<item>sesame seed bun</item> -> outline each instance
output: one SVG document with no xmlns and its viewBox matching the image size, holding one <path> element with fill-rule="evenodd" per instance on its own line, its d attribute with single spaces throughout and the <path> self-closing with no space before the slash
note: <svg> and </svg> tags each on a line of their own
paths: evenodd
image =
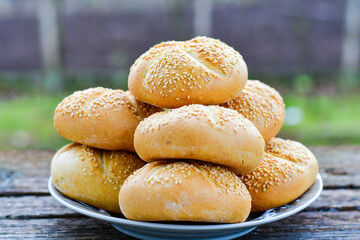
<svg viewBox="0 0 360 240">
<path fill-rule="evenodd" d="M 260 167 L 248 174 L 240 176 L 248 189 L 252 197 L 252 211 L 262 211 L 284 205 L 293 201 L 305 192 L 315 181 L 318 171 L 318 164 L 316 159 L 309 149 L 300 143 L 294 141 L 277 138 L 274 138 L 266 144 L 264 160 L 261 162 Z"/>
<path fill-rule="evenodd" d="M 92 148 L 76 143 L 72 143 L 61 148 L 55 155 L 52 160 L 51 167 L 51 174 L 55 187 L 62 193 L 71 198 L 108 211 L 121 213 L 118 203 L 118 196 L 120 188 L 127 177 L 135 171 L 145 165 L 145 164 L 136 154 L 124 151 L 109 151 Z"/>
<path fill-rule="evenodd" d="M 142 119 L 162 109 L 136 100 L 130 92 L 125 92 L 122 90 L 113 90 L 100 87 L 78 91 L 67 97 L 57 106 L 54 116 L 54 125 L 59 134 L 67 139 L 93 147 L 110 150 L 120 150 L 135 151 L 133 144 L 133 138 L 134 132 L 137 126 Z"/>
<path fill-rule="evenodd" d="M 206 161 L 226 166 L 237 173 L 245 173 L 250 172 L 259 166 L 260 162 L 263 158 L 265 144 L 262 136 L 252 123 L 234 110 L 216 106 L 193 105 L 183 106 L 183 107 L 164 112 L 157 113 L 143 120 L 138 126 L 135 132 L 134 139 L 134 145 L 137 153 L 144 161 L 149 162 L 164 159 L 190 159 Z"/>
<path fill-rule="evenodd" d="M 241 55 L 232 48 L 221 41 L 205 37 L 198 37 L 187 41 L 174 41 L 164 42 L 154 46 L 138 58 L 132 66 L 130 70 L 128 81 L 129 90 L 141 101 L 154 105 L 169 108 L 175 108 L 190 104 L 202 104 L 207 105 L 224 103 L 236 97 L 244 87 L 248 77 L 247 67 Z"/>
<path fill-rule="evenodd" d="M 126 180 L 120 191 L 119 197 L 120 207 L 125 217 L 132 220 L 149 221 L 184 221 L 230 223 L 242 222 L 249 216 L 251 205 L 251 198 L 246 188 L 239 178 L 232 172 L 220 166 L 204 162 L 190 161 L 181 161 L 177 162 L 165 161 L 158 161 L 146 165 L 137 171 Z"/>
<path fill-rule="evenodd" d="M 219 105 L 221 106 L 233 109 L 237 111 L 252 122 L 262 135 L 265 141 L 266 142 L 270 141 L 273 137 L 277 135 L 281 128 L 284 120 L 285 112 L 285 105 L 281 96 L 275 89 L 257 80 L 248 80 L 242 92 L 234 99 L 226 103 Z"/>
</svg>

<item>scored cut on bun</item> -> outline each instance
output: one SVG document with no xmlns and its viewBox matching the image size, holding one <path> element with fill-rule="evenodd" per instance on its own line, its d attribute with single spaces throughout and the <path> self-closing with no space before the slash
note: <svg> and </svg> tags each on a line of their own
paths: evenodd
<svg viewBox="0 0 360 240">
<path fill-rule="evenodd" d="M 157 113 L 143 120 L 138 126 L 135 132 L 134 139 L 134 146 L 140 158 L 147 162 L 150 162 L 163 159 L 190 159 L 206 161 L 226 166 L 236 173 L 245 173 L 250 172 L 259 166 L 264 154 L 264 141 L 262 136 L 252 123 L 234 110 L 217 106 L 189 105 L 179 108 Z"/>
<path fill-rule="evenodd" d="M 202 104 L 207 105 L 224 103 L 236 97 L 244 87 L 248 77 L 247 67 L 241 55 L 235 50 L 221 41 L 205 37 L 197 37 L 188 41 L 175 41 L 163 42 L 151 48 L 145 53 L 139 57 L 131 67 L 128 79 L 128 85 L 129 89 L 138 100 L 154 105 L 167 108 L 175 108 L 190 104 Z"/>
<path fill-rule="evenodd" d="M 252 122 L 262 135 L 265 142 L 270 141 L 280 130 L 284 121 L 285 111 L 285 105 L 281 96 L 275 89 L 257 80 L 248 80 L 244 88 L 236 98 L 226 103 L 219 105 L 221 106 L 233 109 L 237 111 Z"/>
<path fill-rule="evenodd" d="M 127 177 L 146 164 L 134 153 L 123 151 L 110 151 L 93 148 L 77 143 L 72 143 L 61 148 L 54 156 L 51 163 L 51 174 L 55 187 L 63 194 L 71 198 L 102 209 L 113 212 L 121 213 L 118 202 L 118 196 L 120 188 Z"/>
<path fill-rule="evenodd" d="M 139 101 L 134 98 L 130 92 L 121 90 L 114 90 L 100 87 L 87 89 L 82 91 L 78 91 L 67 97 L 57 106 L 54 116 L 54 125 L 59 134 L 67 139 L 93 147 L 110 150 L 125 150 L 134 152 L 133 139 L 135 129 L 141 120 L 156 112 L 161 111 L 162 109 Z"/>
<path fill-rule="evenodd" d="M 293 201 L 304 193 L 315 181 L 318 171 L 318 163 L 315 157 L 310 150 L 300 143 L 294 141 L 277 138 L 274 138 L 266 144 L 265 151 L 265 156 L 259 167 L 252 172 L 245 175 L 241 175 L 240 177 L 249 191 L 252 197 L 252 211 L 262 211 L 284 205 Z"/>
<path fill-rule="evenodd" d="M 137 171 L 127 179 L 120 190 L 119 201 L 121 210 L 125 217 L 132 220 L 147 221 L 183 221 L 206 222 L 233 223 L 245 221 L 250 212 L 251 204 L 251 198 L 246 188 L 239 178 L 232 172 L 227 169 L 217 165 L 198 161 L 181 161 L 177 162 L 169 161 L 157 161 L 148 164 Z"/>
</svg>

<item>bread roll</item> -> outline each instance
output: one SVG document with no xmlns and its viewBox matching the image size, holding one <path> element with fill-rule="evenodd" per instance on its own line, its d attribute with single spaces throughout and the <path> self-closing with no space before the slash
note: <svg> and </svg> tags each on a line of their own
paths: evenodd
<svg viewBox="0 0 360 240">
<path fill-rule="evenodd" d="M 165 161 L 158 161 L 146 165 L 137 171 L 126 180 L 120 191 L 119 198 L 121 210 L 126 218 L 133 220 L 148 221 L 183 221 L 206 222 L 231 223 L 242 222 L 248 217 L 251 206 L 251 198 L 246 188 L 239 178 L 232 172 L 220 166 L 204 162 L 190 161 L 181 161 L 177 162 Z"/>
<path fill-rule="evenodd" d="M 188 41 L 174 41 L 164 42 L 156 45 L 139 57 L 133 65 L 130 70 L 128 81 L 129 90 L 133 93 L 135 97 L 141 101 L 154 105 L 169 108 L 175 108 L 190 104 L 203 104 L 207 105 L 223 103 L 228 101 L 236 97 L 244 87 L 247 80 L 247 67 L 241 55 L 232 48 L 218 40 L 205 37 L 198 37 Z"/>
<path fill-rule="evenodd" d="M 134 141 L 134 145 L 137 153 L 144 161 L 149 162 L 162 159 L 192 159 L 205 161 L 227 166 L 237 173 L 245 173 L 250 172 L 259 166 L 264 154 L 264 141 L 260 133 L 251 122 L 233 110 L 217 106 L 191 105 L 190 105 L 164 112 L 157 113 L 143 120 L 138 126 L 135 132 Z"/>
<path fill-rule="evenodd" d="M 245 175 L 240 176 L 247 187 L 252 197 L 252 211 L 262 211 L 273 208 L 278 207 L 291 202 L 304 193 L 315 181 L 318 171 L 318 164 L 316 159 L 309 149 L 297 142 L 278 138 L 274 138 L 266 144 L 265 157 L 258 168 L 252 172 Z"/>
<path fill-rule="evenodd" d="M 146 117 L 162 109 L 150 105 L 136 100 L 129 92 L 125 92 L 121 90 L 113 90 L 100 87 L 87 89 L 83 91 L 78 91 L 67 97 L 57 106 L 54 116 L 54 126 L 60 135 L 72 141 L 81 143 L 93 147 L 110 150 L 121 150 L 134 151 L 133 140 L 134 131 L 141 120 Z"/>
<path fill-rule="evenodd" d="M 270 141 L 280 130 L 282 126 L 284 120 L 285 110 L 285 105 L 281 96 L 276 90 L 261 82 L 257 80 L 248 80 L 242 92 L 234 99 L 226 103 L 219 105 L 221 106 L 233 109 L 237 111 L 252 122 L 262 135 L 265 141 L 266 142 Z"/>
<path fill-rule="evenodd" d="M 61 148 L 52 159 L 51 168 L 51 174 L 55 187 L 62 193 L 71 198 L 108 211 L 121 213 L 118 203 L 118 196 L 120 188 L 127 177 L 145 164 L 136 154 L 124 151 L 109 151 L 92 148 L 76 143 L 72 143 Z"/>
</svg>

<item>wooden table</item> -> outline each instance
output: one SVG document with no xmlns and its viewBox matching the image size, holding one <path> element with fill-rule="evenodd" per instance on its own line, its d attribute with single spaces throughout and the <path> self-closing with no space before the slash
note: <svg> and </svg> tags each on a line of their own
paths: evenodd
<svg viewBox="0 0 360 240">
<path fill-rule="evenodd" d="M 109 224 L 80 215 L 56 202 L 49 194 L 47 187 L 51 159 L 54 151 L 12 151 L 10 152 L 0 152 L 0 239 L 20 238 L 18 239 L 29 238 L 42 239 L 46 238 L 83 239 L 95 238 L 108 239 L 131 239 L 131 238 L 113 229 Z M 322 175 L 324 182 L 324 190 L 320 198 L 304 211 L 278 222 L 262 226 L 240 239 L 317 239 L 360 239 L 360 146 L 351 146 L 329 147 L 311 147 L 319 161 Z"/>
</svg>

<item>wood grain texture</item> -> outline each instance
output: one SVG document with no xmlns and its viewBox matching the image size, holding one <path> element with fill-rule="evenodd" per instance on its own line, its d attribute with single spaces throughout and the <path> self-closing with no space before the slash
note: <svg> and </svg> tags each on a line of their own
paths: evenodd
<svg viewBox="0 0 360 240">
<path fill-rule="evenodd" d="M 77 217 L 82 216 L 63 206 L 50 196 L 23 196 L 11 197 L 5 196 L 7 197 L 0 197 L 0 219 L 20 219 L 43 218 L 59 218 L 67 216 L 68 217 Z M 320 197 L 311 205 L 304 210 L 307 212 L 313 212 L 320 211 L 324 212 L 345 211 L 353 211 L 360 210 L 360 189 L 351 190 L 353 189 L 337 189 L 335 190 L 324 190 Z"/>
<path fill-rule="evenodd" d="M 242 239 L 359 239 L 360 227 L 360 211 L 347 211 L 346 213 L 342 212 L 301 212 L 290 217 L 259 228 Z"/>
<path fill-rule="evenodd" d="M 0 153 L 0 196 L 9 195 L 9 196 L 20 195 L 27 195 L 31 194 L 40 195 L 48 195 L 47 184 L 47 179 L 50 174 L 50 164 L 52 157 L 55 153 L 54 151 L 11 151 L 9 152 Z"/>
<path fill-rule="evenodd" d="M 131 238 L 115 230 L 109 224 L 82 216 L 56 202 L 48 193 L 47 186 L 50 169 L 50 164 L 54 151 L 12 151 L 10 152 L 0 152 L 0 239 L 95 239 L 131 239 Z M 262 226 L 240 239 L 360 239 L 360 146 L 346 146 L 334 147 L 326 146 L 324 147 L 312 147 L 311 149 L 319 160 L 320 170 L 324 180 L 325 188 L 319 199 L 303 211 L 290 217 L 274 223 Z"/>
<path fill-rule="evenodd" d="M 122 234 L 113 228 L 109 224 L 89 218 L 60 218 L 58 219 L 34 219 L 12 220 L 0 220 L 0 239 L 25 239 L 29 238 L 34 239 L 131 239 L 129 236 Z"/>
<path fill-rule="evenodd" d="M 310 148 L 318 159 L 320 168 L 320 172 L 324 180 L 324 184 L 325 188 L 360 188 L 360 146 L 341 146 L 337 147 L 329 146 L 323 147 L 314 147 Z"/>
<path fill-rule="evenodd" d="M 360 211 L 349 211 L 345 214 L 342 212 L 302 212 L 285 219 L 261 227 L 240 239 L 335 239 L 358 239 L 360 230 Z M 131 239 L 131 238 L 113 229 L 109 224 L 89 218 L 83 218 L 66 218 L 44 219 L 23 219 L 19 220 L 7 219 L 0 219 L 0 239 L 20 238 L 47 239 L 104 239 Z M 323 223 L 326 219 L 326 224 Z"/>
</svg>

